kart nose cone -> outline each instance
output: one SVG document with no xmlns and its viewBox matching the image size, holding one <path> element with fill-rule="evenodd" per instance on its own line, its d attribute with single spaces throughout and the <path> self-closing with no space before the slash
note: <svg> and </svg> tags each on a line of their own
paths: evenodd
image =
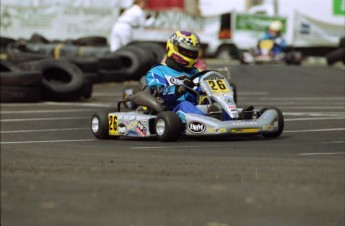
<svg viewBox="0 0 345 226">
<path fill-rule="evenodd" d="M 99 119 L 97 117 L 93 117 L 92 120 L 92 131 L 95 133 L 97 133 L 99 129 Z"/>
<path fill-rule="evenodd" d="M 161 136 L 162 135 L 164 134 L 166 126 L 164 120 L 160 119 L 159 119 L 156 124 L 156 133 Z"/>
</svg>

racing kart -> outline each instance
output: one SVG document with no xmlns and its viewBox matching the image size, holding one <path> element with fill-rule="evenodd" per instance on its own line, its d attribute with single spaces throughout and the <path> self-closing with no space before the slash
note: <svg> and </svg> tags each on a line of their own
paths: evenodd
<svg viewBox="0 0 345 226">
<path fill-rule="evenodd" d="M 242 64 L 271 64 L 284 63 L 289 64 L 300 65 L 302 61 L 302 56 L 301 52 L 295 51 L 291 51 L 279 53 L 275 53 L 273 50 L 276 46 L 275 42 L 272 40 L 269 39 L 265 40 L 259 40 L 257 49 L 253 49 L 248 51 L 243 52 L 243 53 L 240 59 Z"/>
<path fill-rule="evenodd" d="M 124 100 L 118 102 L 118 106 L 117 112 L 113 112 L 103 111 L 94 113 L 91 120 L 91 128 L 95 137 L 99 139 L 107 139 L 111 138 L 116 139 L 120 137 L 156 137 L 161 141 L 176 141 L 182 136 L 220 136 L 243 135 L 260 135 L 271 138 L 280 137 L 284 128 L 284 119 L 281 110 L 275 107 L 268 107 L 260 110 L 253 108 L 238 108 L 234 100 L 232 89 L 228 82 L 222 74 L 216 71 L 203 71 L 194 75 L 190 80 L 194 81 L 198 80 L 195 85 L 200 86 L 202 91 L 198 92 L 194 89 L 184 86 L 189 92 L 193 92 L 199 96 L 200 104 L 196 106 L 206 114 L 202 115 L 187 113 L 185 115 L 185 122 L 183 123 L 176 113 L 167 110 L 158 90 L 144 90 L 137 93 Z M 129 111 L 125 112 L 121 111 L 121 106 L 128 101 L 131 101 L 139 107 L 134 111 Z"/>
</svg>

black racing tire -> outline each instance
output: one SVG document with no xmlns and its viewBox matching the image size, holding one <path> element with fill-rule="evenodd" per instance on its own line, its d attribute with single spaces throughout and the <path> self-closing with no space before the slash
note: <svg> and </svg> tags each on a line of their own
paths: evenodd
<svg viewBox="0 0 345 226">
<path fill-rule="evenodd" d="M 0 88 L 1 98 L 1 102 L 36 102 L 42 100 L 42 75 L 38 72 L 34 72 L 17 71 L 13 72 L 0 72 L 0 82 L 1 86 Z"/>
<path fill-rule="evenodd" d="M 98 73 L 83 73 L 84 75 L 84 79 L 91 81 L 93 83 L 98 83 L 99 78 L 98 77 Z"/>
<path fill-rule="evenodd" d="M 32 35 L 28 41 L 28 43 L 42 43 L 46 44 L 51 42 L 50 41 L 42 35 L 38 34 L 39 33 L 36 33 L 32 34 Z"/>
<path fill-rule="evenodd" d="M 345 37 L 342 37 L 339 42 L 339 47 L 345 47 Z"/>
<path fill-rule="evenodd" d="M 122 82 L 126 80 L 127 80 L 128 76 L 129 76 L 125 70 L 99 70 L 98 75 L 98 83 L 116 82 Z"/>
<path fill-rule="evenodd" d="M 4 60 L 1 60 L 0 63 L 0 72 L 9 72 L 22 71 L 17 65 L 12 62 Z"/>
<path fill-rule="evenodd" d="M 155 122 L 155 131 L 157 136 L 160 141 L 166 142 L 170 142 L 177 141 L 182 133 L 183 127 L 182 121 L 180 119 L 177 115 L 176 113 L 169 111 L 165 111 L 158 114 L 156 119 Z"/>
<path fill-rule="evenodd" d="M 150 68 L 156 64 L 156 61 L 154 60 L 153 55 L 147 54 L 147 52 L 142 48 L 137 48 L 139 47 L 129 45 L 121 48 L 115 52 L 113 53 L 120 57 L 122 64 L 122 68 L 128 76 L 127 79 L 129 80 L 133 80 L 138 81 Z"/>
<path fill-rule="evenodd" d="M 102 57 L 98 58 L 98 68 L 101 70 L 114 70 L 121 69 L 122 65 L 121 57 L 113 53 L 109 53 Z"/>
<path fill-rule="evenodd" d="M 82 58 L 75 57 L 71 58 L 66 58 L 64 59 L 74 64 L 80 68 L 81 70 L 82 71 L 88 73 L 97 73 L 98 71 L 98 59 L 92 58 L 91 57 L 87 58 Z"/>
<path fill-rule="evenodd" d="M 107 38 L 100 36 L 85 36 L 87 37 L 82 37 L 75 40 L 72 42 L 76 45 L 85 46 L 107 46 Z"/>
<path fill-rule="evenodd" d="M 151 54 L 153 58 L 152 59 L 154 60 L 154 64 L 157 64 L 161 62 L 164 57 L 166 53 L 165 47 L 162 45 L 158 43 L 152 42 L 133 42 L 135 43 L 131 43 L 130 46 L 133 46 L 144 49 L 147 54 Z"/>
<path fill-rule="evenodd" d="M 90 80 L 86 79 L 84 80 L 83 93 L 83 97 L 87 99 L 91 98 L 93 89 L 93 84 Z"/>
<path fill-rule="evenodd" d="M 284 118 L 282 112 L 279 108 L 275 107 L 267 107 L 260 110 L 260 115 L 262 115 L 265 111 L 270 110 L 272 109 L 276 111 L 278 115 L 278 130 L 276 132 L 272 133 L 263 133 L 262 135 L 267 138 L 275 138 L 279 137 L 282 133 L 284 129 Z"/>
<path fill-rule="evenodd" d="M 43 98 L 47 100 L 60 101 L 69 101 L 76 100 L 82 97 L 83 93 L 84 80 L 84 76 L 81 70 L 75 65 L 67 61 L 61 60 L 47 59 L 45 60 L 36 61 L 32 62 L 28 62 L 20 65 L 21 68 L 29 70 L 37 70 L 41 72 L 43 77 Z"/>
<path fill-rule="evenodd" d="M 286 53 L 285 62 L 288 65 L 301 65 L 303 58 L 302 53 L 297 51 L 293 51 Z"/>
<path fill-rule="evenodd" d="M 16 41 L 15 39 L 7 37 L 1 36 L 0 37 L 0 46 L 1 52 L 5 51 L 8 45 L 12 43 L 15 43 Z"/>
<path fill-rule="evenodd" d="M 341 47 L 329 53 L 325 56 L 327 61 L 328 65 L 332 65 L 337 62 L 340 61 L 342 61 L 345 65 L 345 46 Z"/>
<path fill-rule="evenodd" d="M 112 138 L 116 139 L 119 137 L 115 136 L 110 136 L 109 133 L 109 124 L 108 117 L 109 111 L 100 111 L 102 112 L 97 112 L 92 115 L 91 122 L 91 130 L 94 136 L 99 139 L 108 139 Z"/>
</svg>

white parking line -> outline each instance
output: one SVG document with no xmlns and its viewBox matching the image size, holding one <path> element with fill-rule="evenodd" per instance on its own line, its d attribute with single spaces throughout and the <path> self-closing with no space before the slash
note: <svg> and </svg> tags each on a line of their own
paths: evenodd
<svg viewBox="0 0 345 226">
<path fill-rule="evenodd" d="M 6 144 L 22 144 L 39 143 L 49 143 L 66 142 L 83 142 L 96 141 L 96 139 L 81 139 L 79 140 L 55 140 L 39 141 L 22 141 L 6 142 L 0 142 L 1 145 Z"/>
</svg>

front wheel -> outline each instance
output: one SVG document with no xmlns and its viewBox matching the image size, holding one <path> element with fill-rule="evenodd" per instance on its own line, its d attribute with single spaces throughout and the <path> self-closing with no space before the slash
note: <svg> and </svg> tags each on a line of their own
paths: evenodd
<svg viewBox="0 0 345 226">
<path fill-rule="evenodd" d="M 101 111 L 103 112 L 98 112 L 94 113 L 91 119 L 91 128 L 92 132 L 96 138 L 101 139 L 109 139 L 110 137 L 109 132 L 108 113 L 110 112 L 106 111 Z M 114 136 L 115 139 L 119 137 L 115 136 Z"/>
<path fill-rule="evenodd" d="M 168 111 L 165 111 L 157 115 L 157 117 L 155 121 L 155 131 L 157 136 L 160 141 L 169 142 L 178 140 L 182 132 L 182 127 L 183 129 L 182 123 L 180 119 L 176 114 L 176 113 Z"/>
<path fill-rule="evenodd" d="M 278 128 L 277 130 L 273 132 L 269 132 L 262 134 L 265 137 L 270 138 L 274 138 L 278 137 L 282 134 L 284 127 L 284 118 L 282 112 L 279 108 L 273 107 L 269 107 L 261 109 L 260 114 L 261 116 L 265 111 L 270 110 L 275 110 L 277 112 L 278 116 L 274 124 L 277 124 Z"/>
</svg>

